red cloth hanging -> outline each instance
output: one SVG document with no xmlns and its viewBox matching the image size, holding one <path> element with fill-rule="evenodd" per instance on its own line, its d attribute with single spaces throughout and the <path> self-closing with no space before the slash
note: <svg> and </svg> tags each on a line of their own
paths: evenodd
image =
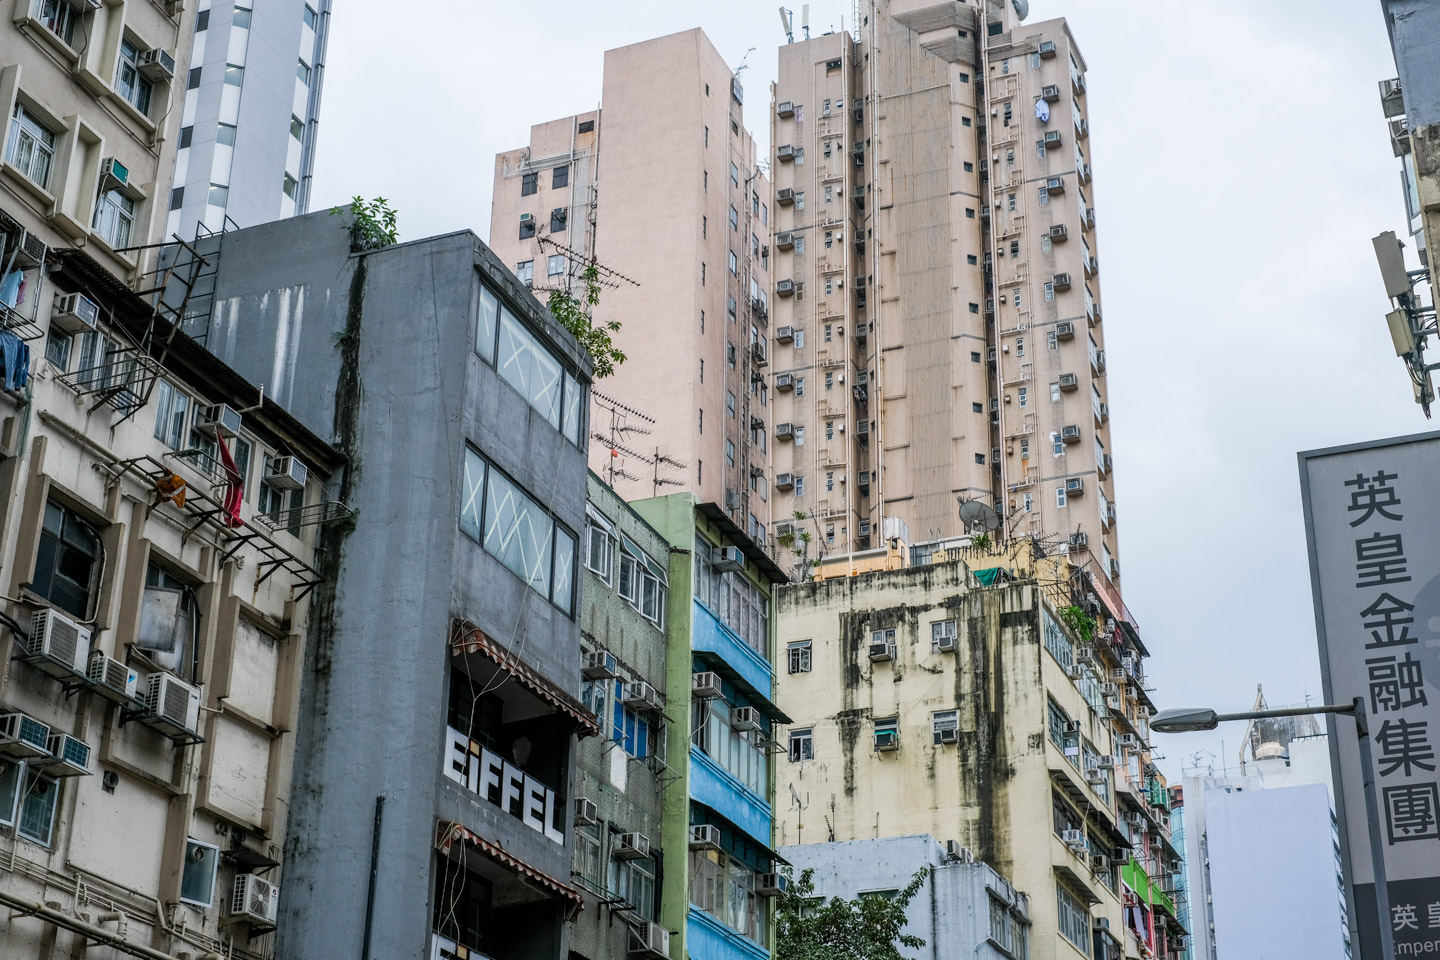
<svg viewBox="0 0 1440 960">
<path fill-rule="evenodd" d="M 222 504 L 224 525 L 231 528 L 239 527 L 242 523 L 240 513 L 244 495 L 243 478 L 229 449 L 223 436 L 218 436 L 217 441 L 222 464 L 227 477 L 227 484 Z"/>
</svg>

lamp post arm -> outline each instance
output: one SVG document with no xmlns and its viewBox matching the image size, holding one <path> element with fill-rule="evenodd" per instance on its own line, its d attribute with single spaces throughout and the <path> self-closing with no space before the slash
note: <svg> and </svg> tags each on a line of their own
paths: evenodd
<svg viewBox="0 0 1440 960">
<path fill-rule="evenodd" d="M 1353 703 L 1342 705 L 1324 705 L 1313 707 L 1300 707 L 1227 714 L 1217 714 L 1215 718 L 1217 722 L 1311 715 L 1320 714 L 1352 714 L 1356 712 L 1356 707 Z"/>
</svg>

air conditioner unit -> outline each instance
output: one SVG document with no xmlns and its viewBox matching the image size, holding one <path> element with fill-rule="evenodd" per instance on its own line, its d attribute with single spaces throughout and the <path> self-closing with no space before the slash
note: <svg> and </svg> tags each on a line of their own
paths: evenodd
<svg viewBox="0 0 1440 960">
<path fill-rule="evenodd" d="M 78 674 L 83 677 L 87 672 L 92 630 L 51 609 L 41 609 L 32 616 L 30 638 L 21 641 L 30 656 L 46 658 L 39 668 L 52 675 Z M 46 667 L 60 668 L 55 670 Z"/>
<path fill-rule="evenodd" d="M 1064 224 L 1054 224 L 1049 229 L 1048 234 L 1052 242 L 1065 242 L 1068 238 L 1068 227 Z"/>
<path fill-rule="evenodd" d="M 859 420 L 856 425 L 855 432 L 857 436 L 863 439 L 869 435 L 869 420 Z"/>
<path fill-rule="evenodd" d="M 775 379 L 775 388 L 777 392 L 786 392 L 794 389 L 794 376 L 791 374 L 778 374 Z"/>
<path fill-rule="evenodd" d="M 777 147 L 776 153 L 779 162 L 789 162 L 794 160 L 795 156 L 795 151 L 793 145 L 785 144 Z"/>
<path fill-rule="evenodd" d="M 138 675 L 135 670 L 119 660 L 108 657 L 102 652 L 97 650 L 90 655 L 87 676 L 92 685 L 92 689 L 101 696 L 121 704 L 128 704 L 135 699 L 137 691 Z"/>
<path fill-rule="evenodd" d="M 762 729 L 763 717 L 755 707 L 736 707 L 731 710 L 730 723 L 731 727 L 738 731 L 758 731 Z"/>
<path fill-rule="evenodd" d="M 997 353 L 995 347 L 992 346 L 987 349 L 987 361 L 994 363 L 996 360 Z"/>
<path fill-rule="evenodd" d="M 1059 380 L 1059 384 L 1062 390 L 1074 390 L 1078 388 L 1078 375 L 1072 373 L 1060 374 Z"/>
<path fill-rule="evenodd" d="M 1091 766 L 1086 769 L 1086 781 L 1093 784 L 1102 784 L 1106 782 L 1107 776 L 1104 770 L 1097 766 Z"/>
<path fill-rule="evenodd" d="M 1097 769 L 1104 770 L 1113 770 L 1115 767 L 1115 757 L 1108 755 L 1101 755 L 1097 761 Z"/>
<path fill-rule="evenodd" d="M 1047 178 L 1046 187 L 1047 193 L 1054 195 L 1064 193 L 1064 187 L 1063 178 L 1057 177 Z"/>
<path fill-rule="evenodd" d="M 148 80 L 153 82 L 173 79 L 175 72 L 176 63 L 174 57 L 168 52 L 160 47 L 141 52 L 136 60 L 139 73 Z"/>
<path fill-rule="evenodd" d="M 1044 85 L 1041 90 L 1041 98 L 1052 103 L 1057 102 L 1060 98 L 1060 91 L 1058 85 Z"/>
<path fill-rule="evenodd" d="M 777 103 L 776 111 L 778 117 L 787 119 L 795 116 L 795 110 L 793 102 L 789 101 L 785 101 Z"/>
<path fill-rule="evenodd" d="M 1101 695 L 1107 699 L 1118 698 L 1119 694 L 1119 686 L 1114 683 L 1108 682 L 1101 685 Z"/>
<path fill-rule="evenodd" d="M 699 672 L 692 675 L 692 697 L 699 699 L 708 699 L 722 696 L 722 687 L 720 675 L 714 672 Z"/>
<path fill-rule="evenodd" d="M 739 547 L 731 545 L 712 548 L 711 562 L 718 572 L 729 572 L 742 570 L 745 564 L 745 556 Z"/>
<path fill-rule="evenodd" d="M 857 476 L 857 484 L 861 486 L 869 486 L 871 479 L 871 471 L 860 471 Z"/>
<path fill-rule="evenodd" d="M 776 287 L 776 295 L 779 297 L 789 297 L 794 295 L 795 291 L 795 284 L 793 280 L 777 280 Z M 789 249 L 789 247 L 783 247 L 780 249 Z M 793 243 L 789 246 L 793 247 Z"/>
<path fill-rule="evenodd" d="M 784 536 L 793 534 L 794 530 L 794 524 L 789 522 L 782 522 L 775 524 L 774 532 L 777 536 Z"/>
<path fill-rule="evenodd" d="M 1086 163 L 1082 163 L 1078 169 L 1078 174 L 1082 182 L 1090 182 L 1092 178 L 1092 173 L 1090 164 Z"/>
<path fill-rule="evenodd" d="M 627 681 L 623 685 L 622 701 L 624 705 L 636 709 L 654 712 L 659 710 L 659 699 L 655 688 L 647 682 L 641 681 Z"/>
<path fill-rule="evenodd" d="M 1065 480 L 1065 487 L 1067 495 L 1072 497 L 1077 496 L 1082 496 L 1084 493 L 1084 482 L 1082 478 L 1073 478 Z"/>
<path fill-rule="evenodd" d="M 937 652 L 953 652 L 957 649 L 958 643 L 958 637 L 948 635 L 937 638 L 935 646 Z"/>
<path fill-rule="evenodd" d="M 1071 276 L 1067 273 L 1057 273 L 1052 276 L 1052 284 L 1055 290 L 1060 291 L 1071 289 Z"/>
<path fill-rule="evenodd" d="M 1090 866 L 1093 873 L 1108 873 L 1111 868 L 1111 862 L 1109 856 L 1098 854 L 1093 854 L 1090 859 Z"/>
<path fill-rule="evenodd" d="M 48 250 L 46 243 L 38 236 L 23 229 L 13 234 L 14 242 L 6 247 L 4 255 L 8 259 L 13 252 L 15 256 L 15 266 L 25 268 L 39 267 L 44 263 Z"/>
<path fill-rule="evenodd" d="M 867 537 L 871 535 L 872 525 L 870 521 L 863 521 L 858 524 L 858 531 L 857 535 L 861 537 Z"/>
<path fill-rule="evenodd" d="M 599 821 L 598 807 L 595 802 L 585 797 L 576 797 L 573 802 L 573 818 L 575 823 L 579 825 L 596 825 Z"/>
<path fill-rule="evenodd" d="M 281 456 L 268 461 L 270 469 L 264 481 L 274 488 L 289 490 L 299 489 L 305 487 L 308 477 L 308 470 L 303 462 L 293 456 Z"/>
<path fill-rule="evenodd" d="M 198 689 L 180 680 L 172 674 L 162 672 L 150 675 L 144 698 L 145 705 L 156 720 L 191 733 L 198 731 L 200 701 L 200 693 Z"/>
<path fill-rule="evenodd" d="M 789 343 L 794 341 L 794 326 L 781 326 L 776 329 L 775 339 L 778 343 Z"/>
<path fill-rule="evenodd" d="M 52 330 L 71 335 L 94 330 L 98 322 L 99 309 L 96 303 L 83 295 L 78 293 L 63 295 L 57 294 L 54 299 L 50 322 Z"/>
<path fill-rule="evenodd" d="M 619 676 L 618 659 L 610 652 L 601 650 L 582 653 L 581 677 L 592 680 L 603 679 L 613 679 Z"/>
<path fill-rule="evenodd" d="M 534 215 L 530 213 L 521 213 L 519 219 L 522 224 L 532 222 L 534 219 Z"/>
<path fill-rule="evenodd" d="M 937 731 L 938 740 L 940 744 L 954 744 L 958 743 L 958 729 L 952 728 L 945 728 Z"/>
<path fill-rule="evenodd" d="M 1062 134 L 1058 131 L 1045 131 L 1043 140 L 1047 148 L 1058 147 L 1062 142 Z"/>
<path fill-rule="evenodd" d="M 1073 679 L 1081 679 L 1084 675 L 1084 669 L 1078 664 L 1072 664 L 1064 668 L 1067 676 Z"/>
<path fill-rule="evenodd" d="M 1076 120 L 1077 135 L 1080 139 L 1084 139 L 1088 138 L 1088 121 L 1084 118 Z"/>
<path fill-rule="evenodd" d="M 1062 842 L 1068 846 L 1074 848 L 1084 849 L 1086 845 L 1083 830 L 1077 829 L 1067 829 L 1062 831 L 1061 836 Z"/>
<path fill-rule="evenodd" d="M 895 660 L 895 645 L 887 641 L 873 642 L 869 645 L 869 657 L 872 662 L 891 661 Z"/>
<path fill-rule="evenodd" d="M 776 897 L 784 895 L 788 891 L 789 880 L 785 875 L 778 873 L 767 873 L 756 876 L 755 894 L 767 897 Z"/>
<path fill-rule="evenodd" d="M 1075 327 L 1073 321 L 1065 321 L 1056 324 L 1056 337 L 1060 340 L 1069 340 L 1074 338 L 1075 334 Z"/>
<path fill-rule="evenodd" d="M 101 179 L 115 185 L 127 187 L 129 179 L 129 169 L 113 157 L 107 157 L 101 161 L 99 173 Z"/>
<path fill-rule="evenodd" d="M 195 427 L 211 437 L 233 439 L 239 435 L 242 421 L 241 414 L 224 403 L 198 408 L 196 415 Z"/>
<path fill-rule="evenodd" d="M 1079 734 L 1081 731 L 1081 725 L 1080 721 L 1064 721 L 1064 732 L 1067 734 Z"/>
<path fill-rule="evenodd" d="M 1111 558 L 1109 566 L 1109 575 L 1113 578 L 1118 577 L 1120 572 L 1119 564 L 1117 559 Z"/>
<path fill-rule="evenodd" d="M 768 359 L 766 355 L 764 343 L 757 340 L 751 344 L 751 358 L 754 365 L 762 367 L 768 365 Z"/>
<path fill-rule="evenodd" d="M 1044 59 L 1050 59 L 1056 57 L 1056 45 L 1054 41 L 1042 41 L 1039 45 L 1038 49 L 1040 57 Z"/>
<path fill-rule="evenodd" d="M 794 433 L 794 429 L 792 423 L 786 422 L 777 425 L 775 429 L 775 437 L 782 440 L 789 439 L 793 439 Z"/>
<path fill-rule="evenodd" d="M 793 233 L 787 232 L 776 234 L 775 243 L 776 248 L 780 250 L 788 250 L 794 248 L 794 238 Z"/>
<path fill-rule="evenodd" d="M 1081 439 L 1080 428 L 1076 425 L 1064 425 L 1061 431 L 1061 437 L 1064 442 L 1068 444 L 1078 443 Z"/>
<path fill-rule="evenodd" d="M 1081 532 L 1077 532 L 1069 535 L 1068 542 L 1070 546 L 1076 548 L 1084 548 L 1088 546 L 1088 534 Z"/>
<path fill-rule="evenodd" d="M 650 841 L 645 835 L 638 833 L 623 833 L 618 835 L 613 850 L 613 858 L 619 860 L 624 860 L 648 858 L 651 854 L 651 846 Z"/>
<path fill-rule="evenodd" d="M 1126 813 L 1125 817 L 1126 821 L 1133 826 L 1140 827 L 1145 827 L 1147 824 L 1147 818 L 1142 812 L 1136 811 Z"/>
<path fill-rule="evenodd" d="M 1133 734 L 1123 734 L 1118 737 L 1118 746 L 1122 749 L 1134 750 L 1138 748 L 1139 741 L 1137 736 Z"/>
<path fill-rule="evenodd" d="M 689 828 L 689 849 L 720 849 L 721 843 L 721 833 L 719 827 L 709 824 L 693 825 Z"/>
<path fill-rule="evenodd" d="M 781 473 L 776 476 L 774 484 L 775 488 L 779 490 L 784 490 L 793 488 L 794 484 L 794 475 L 790 473 Z"/>
<path fill-rule="evenodd" d="M 238 874 L 235 879 L 235 884 L 229 912 L 230 917 L 244 918 L 257 925 L 274 926 L 278 913 L 279 886 L 253 874 Z"/>
<path fill-rule="evenodd" d="M 973 854 L 957 840 L 951 839 L 945 841 L 945 846 L 946 856 L 948 860 L 968 863 L 974 863 Z"/>
<path fill-rule="evenodd" d="M 635 938 L 629 951 L 631 956 L 641 956 L 658 960 L 668 960 L 670 952 L 670 931 L 657 922 L 645 922 L 641 926 L 632 929 Z"/>
<path fill-rule="evenodd" d="M 1123 667 L 1116 667 L 1111 669 L 1109 675 L 1111 680 L 1116 681 L 1125 681 L 1127 670 Z"/>
<path fill-rule="evenodd" d="M 44 757 L 50 754 L 49 748 L 50 726 L 26 714 L 18 712 L 0 714 L 0 754 L 21 758 Z"/>
<path fill-rule="evenodd" d="M 898 750 L 898 730 L 894 729 L 884 729 L 874 731 L 875 745 L 875 750 L 879 752 L 892 752 Z"/>
<path fill-rule="evenodd" d="M 52 776 L 80 776 L 92 774 L 89 764 L 92 749 L 84 741 L 65 733 L 52 733 L 48 740 L 49 757 L 31 761 L 31 766 L 43 769 Z"/>
</svg>

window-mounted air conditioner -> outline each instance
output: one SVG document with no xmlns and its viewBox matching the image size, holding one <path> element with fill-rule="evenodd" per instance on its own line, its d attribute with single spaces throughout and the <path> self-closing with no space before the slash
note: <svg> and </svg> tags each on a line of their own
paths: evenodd
<svg viewBox="0 0 1440 960">
<path fill-rule="evenodd" d="M 731 712 L 730 723 L 732 728 L 738 731 L 757 731 L 762 729 L 762 716 L 755 707 L 734 707 Z"/>
<path fill-rule="evenodd" d="M 755 894 L 766 897 L 776 897 L 784 895 L 788 891 L 789 880 L 785 875 L 778 873 L 767 873 L 756 876 Z"/>
<path fill-rule="evenodd" d="M 1094 784 L 1102 784 L 1106 782 L 1107 778 L 1105 771 L 1098 766 L 1091 766 L 1086 769 L 1086 776 L 1087 782 Z"/>
<path fill-rule="evenodd" d="M 1083 478 L 1073 478 L 1065 480 L 1065 488 L 1068 496 L 1074 497 L 1083 495 L 1085 490 Z"/>
<path fill-rule="evenodd" d="M 51 666 L 60 668 L 58 675 L 73 674 L 83 676 L 87 673 L 92 631 L 68 617 L 51 609 L 44 609 L 36 612 L 32 618 L 30 637 L 20 641 L 30 656 L 45 658 L 40 668 L 51 675 L 57 675 L 57 671 L 45 668 Z"/>
<path fill-rule="evenodd" d="M 1078 443 L 1081 437 L 1080 428 L 1076 425 L 1064 425 L 1061 431 L 1061 438 L 1066 443 Z"/>
<path fill-rule="evenodd" d="M 777 116 L 784 119 L 789 119 L 795 115 L 795 108 L 792 101 L 782 101 L 777 104 L 776 109 Z"/>
<path fill-rule="evenodd" d="M 1064 321 L 1056 324 L 1056 337 L 1060 340 L 1069 340 L 1074 338 L 1075 334 L 1075 327 L 1073 321 Z"/>
<path fill-rule="evenodd" d="M 1088 546 L 1088 534 L 1081 532 L 1077 532 L 1070 535 L 1068 540 L 1070 547 L 1080 548 L 1084 548 Z"/>
<path fill-rule="evenodd" d="M 13 757 L 28 758 L 49 756 L 50 726 L 26 714 L 18 712 L 0 714 L 0 753 Z"/>
<path fill-rule="evenodd" d="M 668 960 L 670 952 L 670 931 L 657 922 L 644 922 L 638 927 L 632 929 L 634 939 L 630 951 L 630 955 L 651 958 L 651 960 Z"/>
<path fill-rule="evenodd" d="M 780 374 L 775 377 L 775 389 L 779 392 L 786 392 L 794 389 L 794 378 L 792 374 Z M 778 427 L 777 429 L 777 437 L 778 435 Z"/>
<path fill-rule="evenodd" d="M 1121 734 L 1118 739 L 1119 746 L 1123 749 L 1134 750 L 1138 748 L 1138 737 L 1133 734 Z"/>
<path fill-rule="evenodd" d="M 722 687 L 720 675 L 714 672 L 699 672 L 692 675 L 692 697 L 699 699 L 709 699 L 722 696 Z"/>
<path fill-rule="evenodd" d="M 598 807 L 595 802 L 585 797 L 576 797 L 573 802 L 573 817 L 575 824 L 585 826 L 596 825 L 599 821 Z"/>
<path fill-rule="evenodd" d="M 634 709 L 654 712 L 659 710 L 659 699 L 655 688 L 649 683 L 642 681 L 628 681 L 623 684 L 622 701 L 624 705 Z"/>
<path fill-rule="evenodd" d="M 1073 390 L 1078 388 L 1078 375 L 1072 373 L 1060 374 L 1059 380 L 1059 384 L 1062 390 Z"/>
<path fill-rule="evenodd" d="M 891 661 L 895 660 L 895 655 L 896 649 L 893 643 L 886 641 L 872 642 L 869 646 L 869 657 L 872 662 Z"/>
<path fill-rule="evenodd" d="M 1060 91 L 1058 85 L 1044 85 L 1041 90 L 1041 98 L 1052 103 L 1057 102 L 1060 98 Z"/>
<path fill-rule="evenodd" d="M 91 653 L 87 676 L 95 692 L 104 697 L 118 703 L 129 704 L 137 697 L 138 673 L 122 661 L 107 656 L 99 650 Z"/>
<path fill-rule="evenodd" d="M 618 660 L 612 653 L 602 650 L 584 652 L 582 656 L 582 665 L 581 669 L 582 677 L 592 680 L 613 679 L 618 676 Z"/>
<path fill-rule="evenodd" d="M 92 774 L 90 767 L 91 748 L 84 741 L 65 733 L 52 733 L 49 738 L 48 745 L 50 756 L 30 761 L 32 767 L 43 769 L 52 776 L 83 776 Z"/>
<path fill-rule="evenodd" d="M 279 889 L 278 885 L 253 874 L 241 874 L 236 876 L 229 914 L 231 917 L 242 918 L 256 925 L 274 926 L 278 913 L 278 901 Z"/>
<path fill-rule="evenodd" d="M 779 188 L 776 193 L 776 201 L 778 205 L 787 206 L 793 204 L 794 200 L 794 192 L 793 188 Z"/>
<path fill-rule="evenodd" d="M 1072 664 L 1065 667 L 1066 674 L 1072 679 L 1081 679 L 1084 675 L 1084 671 L 1080 664 Z"/>
<path fill-rule="evenodd" d="M 794 246 L 794 238 L 793 233 L 787 232 L 782 233 L 777 233 L 775 239 L 775 245 L 778 250 L 791 250 Z"/>
<path fill-rule="evenodd" d="M 778 162 L 789 162 L 794 160 L 795 156 L 795 150 L 792 144 L 785 144 L 777 147 L 776 151 Z"/>
<path fill-rule="evenodd" d="M 719 827 L 709 824 L 691 825 L 689 835 L 689 850 L 721 849 L 721 833 Z"/>
<path fill-rule="evenodd" d="M 1084 848 L 1086 844 L 1085 838 L 1083 830 L 1077 829 L 1067 829 L 1062 831 L 1061 836 L 1062 842 L 1073 848 Z"/>
<path fill-rule="evenodd" d="M 1103 770 L 1113 770 L 1115 767 L 1115 758 L 1109 755 L 1105 755 L 1098 758 L 1097 767 Z"/>
<path fill-rule="evenodd" d="M 175 72 L 176 63 L 174 57 L 167 51 L 162 48 L 153 48 L 140 53 L 137 59 L 137 67 L 140 74 L 148 80 L 155 82 L 173 79 Z"/>
<path fill-rule="evenodd" d="M 113 157 L 107 157 L 102 160 L 99 173 L 102 180 L 118 186 L 127 186 L 129 181 L 129 169 Z"/>
<path fill-rule="evenodd" d="M 225 404 L 216 404 L 198 408 L 196 415 L 195 427 L 210 437 L 232 439 L 239 435 L 242 421 L 242 414 Z"/>
<path fill-rule="evenodd" d="M 867 537 L 871 535 L 872 525 L 870 521 L 861 521 L 858 526 L 858 536 Z"/>
<path fill-rule="evenodd" d="M 649 838 L 639 833 L 622 833 L 617 836 L 614 846 L 613 858 L 620 860 L 641 859 L 651 857 L 651 846 Z"/>
<path fill-rule="evenodd" d="M 774 485 L 776 489 L 781 490 L 791 489 L 794 485 L 794 475 L 790 473 L 780 473 L 775 479 Z"/>
<path fill-rule="evenodd" d="M 52 331 L 57 330 L 62 333 L 71 335 L 94 330 L 98 322 L 99 309 L 97 304 L 82 294 L 57 294 L 54 300 L 50 321 Z"/>
<path fill-rule="evenodd" d="M 712 548 L 711 562 L 718 572 L 734 572 L 742 570 L 745 564 L 745 556 L 739 547 L 731 545 Z"/>
<path fill-rule="evenodd" d="M 269 471 L 265 477 L 265 482 L 271 486 L 280 489 L 291 490 L 303 488 L 308 481 L 308 470 L 304 463 L 294 456 L 280 456 L 269 461 Z"/>
<path fill-rule="evenodd" d="M 794 433 L 794 428 L 791 423 L 787 422 L 776 425 L 775 430 L 775 437 L 782 440 L 793 439 Z"/>
<path fill-rule="evenodd" d="M 1053 275 L 1051 283 L 1056 291 L 1061 291 L 1070 289 L 1071 285 L 1071 276 L 1067 273 L 1058 273 Z"/>
<path fill-rule="evenodd" d="M 954 744 L 958 743 L 958 729 L 954 728 L 945 728 L 936 732 L 939 744 Z"/>
<path fill-rule="evenodd" d="M 786 297 L 793 296 L 795 292 L 795 284 L 793 280 L 786 279 L 777 281 L 776 288 L 776 295 L 780 297 Z M 787 246 L 780 249 L 789 249 Z"/>
<path fill-rule="evenodd" d="M 780 343 L 789 343 L 794 341 L 794 330 L 793 326 L 781 326 L 777 328 L 775 336 L 776 341 Z"/>
<path fill-rule="evenodd" d="M 898 730 L 894 729 L 884 729 L 874 731 L 875 745 L 876 752 L 892 752 L 898 750 Z"/>
</svg>

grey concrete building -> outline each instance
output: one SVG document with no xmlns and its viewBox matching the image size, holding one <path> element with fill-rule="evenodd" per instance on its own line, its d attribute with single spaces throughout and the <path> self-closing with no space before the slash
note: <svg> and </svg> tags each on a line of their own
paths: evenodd
<svg viewBox="0 0 1440 960">
<path fill-rule="evenodd" d="M 585 532 L 582 545 L 581 699 L 600 721 L 603 736 L 583 740 L 578 748 L 574 788 L 575 836 L 574 884 L 584 893 L 585 906 L 572 927 L 571 957 L 586 960 L 624 960 L 634 951 L 664 957 L 651 947 L 668 945 L 669 933 L 659 932 L 662 824 L 666 791 L 684 790 L 665 762 L 668 723 L 654 712 L 633 708 L 636 686 L 650 685 L 658 704 L 673 707 L 678 701 L 667 694 L 668 542 L 593 473 L 589 476 Z"/>
<path fill-rule="evenodd" d="M 173 188 L 168 201 L 167 234 L 193 238 L 199 223 L 211 231 L 255 225 L 308 212 L 331 0 L 274 0 L 256 5 L 253 0 L 200 0 L 188 71 L 180 75 L 186 87 Z"/>
<path fill-rule="evenodd" d="M 575 737 L 597 732 L 593 717 L 580 703 L 576 560 L 585 511 L 585 418 L 590 366 L 580 349 L 474 235 L 464 231 L 357 254 L 342 221 L 322 213 L 220 234 L 205 244 L 217 270 L 213 312 L 193 321 L 194 333 L 224 360 L 267 384 L 267 394 L 346 453 L 350 467 L 335 494 L 354 509 L 356 521 L 321 544 L 330 584 L 319 591 L 302 693 L 286 894 L 280 905 L 279 955 L 307 959 L 341 956 L 416 957 L 566 958 L 569 917 L 583 902 L 569 881 L 573 841 L 570 811 Z"/>
<path fill-rule="evenodd" d="M 842 897 L 850 900 L 863 894 L 887 895 L 905 888 L 918 870 L 929 868 L 930 876 L 908 907 L 905 932 L 925 940 L 923 949 L 905 951 L 917 960 L 1026 960 L 1030 955 L 1029 898 L 984 862 L 976 862 L 969 851 L 952 842 L 944 846 L 929 834 L 781 847 L 780 853 L 793 863 L 797 878 L 805 869 L 813 869 L 814 893 L 825 898 Z"/>
</svg>

